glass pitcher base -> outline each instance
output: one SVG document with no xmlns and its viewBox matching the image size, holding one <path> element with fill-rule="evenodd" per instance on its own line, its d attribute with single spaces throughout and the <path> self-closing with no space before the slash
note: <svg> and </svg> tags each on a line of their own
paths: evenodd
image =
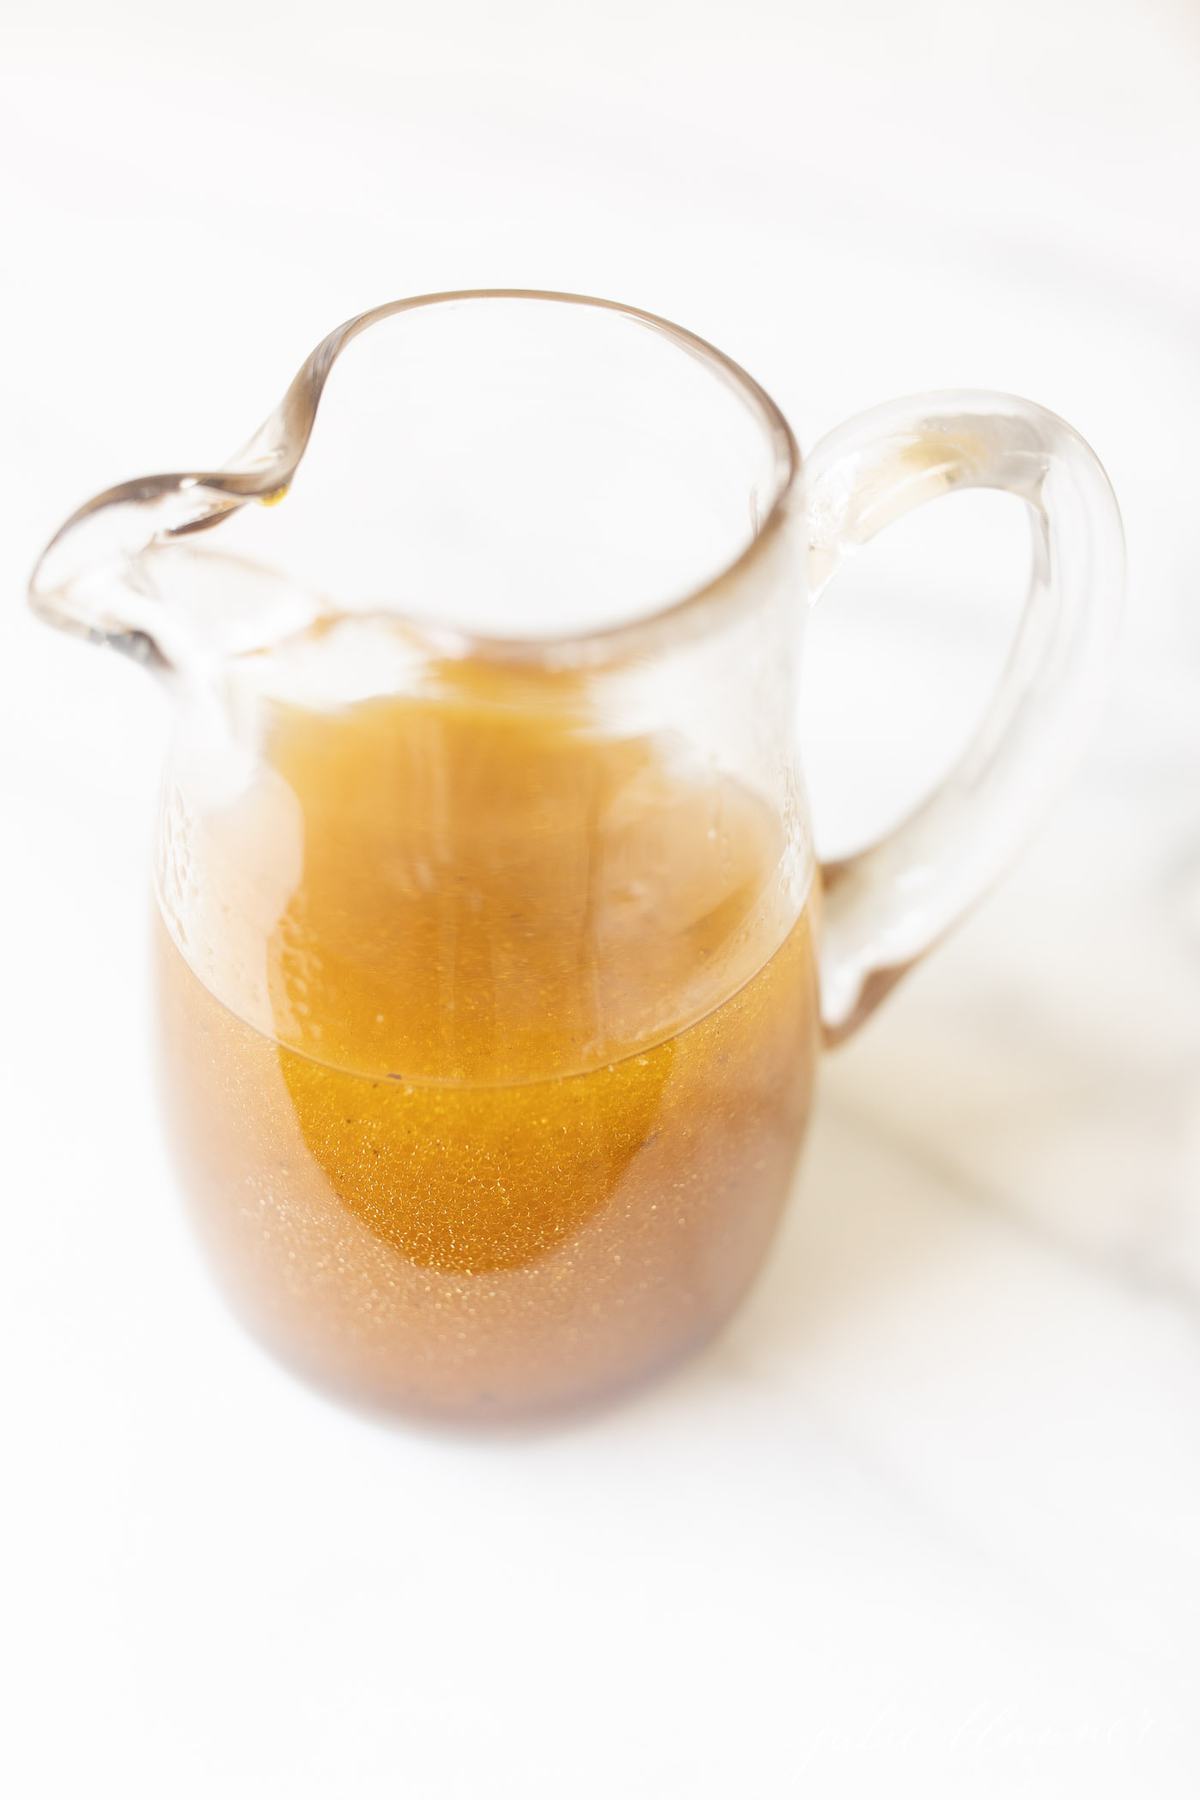
<svg viewBox="0 0 1200 1800">
<path fill-rule="evenodd" d="M 310 1379 L 377 1410 L 478 1423 L 584 1407 L 646 1379 L 703 1344 L 728 1319 L 761 1266 L 789 1193 L 811 1103 L 816 1013 L 810 934 L 805 916 L 754 978 L 709 1015 L 666 1042 L 597 1071 L 510 1087 L 408 1088 L 324 1068 L 262 1036 L 214 1000 L 160 928 L 159 986 L 169 1131 L 201 1240 L 232 1306 L 257 1337 Z"/>
<path fill-rule="evenodd" d="M 749 1273 L 740 1292 L 730 1297 L 722 1313 L 696 1325 L 686 1339 L 657 1351 L 654 1360 L 592 1382 L 569 1380 L 547 1369 L 542 1382 L 528 1387 L 521 1395 L 483 1392 L 436 1399 L 408 1389 L 401 1380 L 368 1385 L 352 1373 L 337 1374 L 300 1344 L 281 1342 L 271 1336 L 267 1326 L 226 1293 L 226 1308 L 236 1328 L 290 1377 L 319 1400 L 344 1408 L 386 1428 L 475 1437 L 535 1435 L 589 1422 L 638 1399 L 686 1369 L 722 1337 L 753 1290 L 769 1256 L 770 1240 L 757 1267 Z"/>
</svg>

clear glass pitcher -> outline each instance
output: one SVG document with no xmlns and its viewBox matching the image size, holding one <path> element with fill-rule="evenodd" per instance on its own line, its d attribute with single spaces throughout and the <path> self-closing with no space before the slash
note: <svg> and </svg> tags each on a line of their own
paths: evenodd
<svg viewBox="0 0 1200 1800">
<path fill-rule="evenodd" d="M 1099 463 L 1069 426 L 1030 403 L 994 394 L 941 394 L 892 403 L 839 428 L 803 463 L 787 420 L 749 375 L 692 333 L 634 308 L 563 294 L 482 291 L 407 299 L 352 319 L 318 345 L 270 419 L 223 469 L 136 479 L 100 495 L 67 520 L 34 570 L 32 604 L 51 622 L 137 656 L 171 688 L 178 724 L 163 793 L 157 855 L 159 1010 L 170 1126 L 201 1234 L 237 1309 L 255 1332 L 321 1384 L 382 1407 L 462 1419 L 511 1416 L 602 1397 L 675 1360 L 723 1324 L 760 1266 L 788 1193 L 808 1116 L 818 1050 L 844 1037 L 997 875 L 1074 760 L 1105 691 L 1123 579 L 1119 514 Z M 803 616 L 847 552 L 919 502 L 965 487 L 1003 488 L 1026 501 L 1035 546 L 1029 603 L 994 703 L 951 777 L 884 840 L 835 868 L 818 869 L 795 745 Z"/>
</svg>

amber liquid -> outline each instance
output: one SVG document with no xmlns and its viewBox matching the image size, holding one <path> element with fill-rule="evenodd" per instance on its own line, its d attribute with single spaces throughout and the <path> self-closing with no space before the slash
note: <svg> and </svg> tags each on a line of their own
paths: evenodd
<svg viewBox="0 0 1200 1800">
<path fill-rule="evenodd" d="M 271 1020 L 246 1023 L 233 976 L 210 991 L 165 929 L 160 934 L 160 990 L 170 1117 L 202 1233 L 243 1316 L 296 1367 L 371 1404 L 443 1416 L 502 1417 L 599 1397 L 669 1362 L 710 1335 L 731 1311 L 760 1264 L 788 1190 L 809 1104 L 817 1028 L 808 913 L 779 896 L 777 829 L 763 806 L 733 784 L 697 773 L 659 740 L 600 737 L 564 701 L 524 708 L 476 674 L 462 671 L 433 698 L 369 701 L 329 714 L 277 708 L 266 747 L 271 783 L 286 783 L 299 828 L 298 876 L 262 946 Z M 220 884 L 255 841 L 252 794 L 225 824 L 210 820 L 203 880 Z"/>
</svg>

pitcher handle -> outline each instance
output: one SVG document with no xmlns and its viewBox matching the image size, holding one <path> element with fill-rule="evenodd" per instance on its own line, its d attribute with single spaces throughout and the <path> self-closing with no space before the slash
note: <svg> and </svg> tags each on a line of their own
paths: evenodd
<svg viewBox="0 0 1200 1800">
<path fill-rule="evenodd" d="M 963 755 L 942 784 L 880 841 L 823 871 L 825 892 L 820 965 L 823 1025 L 827 1040 L 836 1044 L 858 1027 L 905 972 L 947 933 L 998 877 L 1070 774 L 1104 701 L 1115 650 L 1123 587 L 1124 543 L 1116 499 L 1099 460 L 1069 424 L 1031 402 L 997 393 L 950 392 L 900 399 L 859 415 L 824 438 L 806 463 L 811 596 L 817 598 L 848 553 L 918 505 L 950 491 L 984 487 L 1019 495 L 1027 504 L 1033 539 L 1033 574 L 1021 621 L 992 703 Z"/>
</svg>

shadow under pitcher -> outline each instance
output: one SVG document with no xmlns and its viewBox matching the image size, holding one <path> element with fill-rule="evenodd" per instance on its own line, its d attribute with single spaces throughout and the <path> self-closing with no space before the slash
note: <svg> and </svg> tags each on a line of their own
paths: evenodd
<svg viewBox="0 0 1200 1800">
<path fill-rule="evenodd" d="M 1105 693 L 1122 591 L 1121 523 L 1102 468 L 1070 426 L 1028 402 L 992 393 L 941 393 L 890 403 L 837 429 L 804 461 L 776 404 L 742 369 L 693 334 L 638 309 L 566 294 L 498 291 L 410 298 L 353 318 L 317 346 L 262 429 L 222 468 L 135 479 L 101 494 L 69 518 L 36 565 L 30 600 L 46 620 L 139 658 L 171 694 L 176 722 L 157 835 L 157 993 L 169 1129 L 202 1241 L 238 1315 L 291 1366 L 360 1403 L 437 1419 L 515 1418 L 601 1399 L 671 1363 L 721 1327 L 760 1268 L 787 1197 L 808 1118 L 818 1052 L 843 1038 L 998 875 L 1074 763 Z M 920 502 L 965 487 L 1004 489 L 1025 501 L 1034 541 L 1032 591 L 990 711 L 950 777 L 885 839 L 823 874 L 814 856 L 795 730 L 803 616 L 848 552 Z"/>
</svg>

